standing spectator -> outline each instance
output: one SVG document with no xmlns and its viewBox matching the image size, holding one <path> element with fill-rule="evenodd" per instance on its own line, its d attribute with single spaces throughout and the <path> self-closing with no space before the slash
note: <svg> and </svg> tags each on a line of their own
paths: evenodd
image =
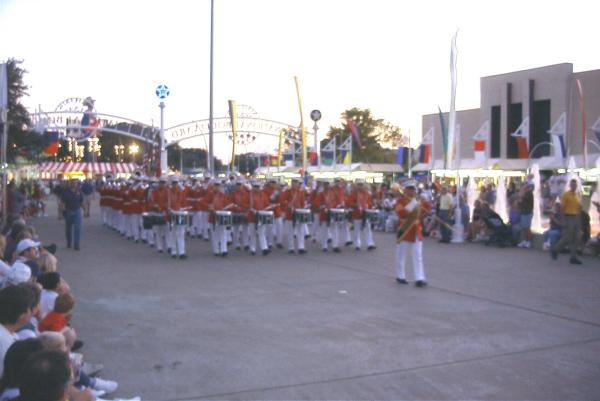
<svg viewBox="0 0 600 401">
<path fill-rule="evenodd" d="M 83 203 L 84 217 L 90 217 L 91 200 L 92 200 L 94 189 L 93 185 L 89 179 L 86 179 L 81 187 L 81 191 L 83 195 Z"/>
<path fill-rule="evenodd" d="M 569 181 L 569 190 L 564 192 L 561 196 L 561 209 L 563 213 L 565 224 L 564 229 L 561 233 L 561 238 L 551 249 L 551 258 L 556 261 L 559 252 L 563 249 L 565 245 L 569 245 L 570 255 L 570 263 L 579 265 L 583 263 L 577 257 L 577 249 L 580 237 L 581 223 L 581 200 L 576 192 L 577 186 L 577 180 L 573 179 Z"/>
<path fill-rule="evenodd" d="M 67 248 L 70 248 L 72 244 L 75 250 L 80 250 L 80 244 L 81 214 L 81 209 L 83 202 L 83 196 L 78 187 L 78 182 L 76 179 L 72 179 L 69 184 L 69 187 L 64 190 L 61 197 L 61 203 L 63 206 L 65 221 Z"/>
<path fill-rule="evenodd" d="M 511 229 L 512 239 L 512 246 L 519 244 L 519 239 L 521 235 L 521 213 L 518 200 L 514 200 L 511 204 L 509 211 L 509 221 L 508 223 Z"/>
<path fill-rule="evenodd" d="M 530 183 L 525 183 L 521 190 L 519 203 L 521 216 L 521 242 L 516 246 L 523 248 L 531 248 L 531 224 L 533 216 L 533 202 L 534 204 L 533 189 L 534 185 Z"/>
<path fill-rule="evenodd" d="M 446 185 L 441 188 L 441 194 L 439 200 L 439 211 L 438 215 L 441 220 L 447 224 L 441 224 L 440 228 L 441 232 L 441 238 L 438 242 L 445 243 L 449 243 L 451 235 L 450 229 L 447 227 L 451 225 L 450 217 L 450 213 L 453 205 L 453 201 L 452 197 L 448 192 Z"/>
<path fill-rule="evenodd" d="M 17 188 L 13 180 L 8 186 L 7 197 L 7 211 L 8 215 L 13 217 L 22 215 L 25 207 L 26 198 L 24 193 L 17 189 Z"/>
</svg>

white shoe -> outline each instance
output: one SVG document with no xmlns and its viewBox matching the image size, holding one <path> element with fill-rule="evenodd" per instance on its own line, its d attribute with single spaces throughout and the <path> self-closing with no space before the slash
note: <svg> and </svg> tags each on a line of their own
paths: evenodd
<svg viewBox="0 0 600 401">
<path fill-rule="evenodd" d="M 525 246 L 526 240 L 525 242 L 524 240 L 520 242 L 517 246 L 517 247 L 522 248 Z"/>
<path fill-rule="evenodd" d="M 548 242 L 544 242 L 543 245 L 543 249 L 544 251 L 548 251 L 550 248 L 550 243 Z"/>
<path fill-rule="evenodd" d="M 106 393 L 110 393 L 114 392 L 118 388 L 118 384 L 116 381 L 106 380 L 98 378 L 95 378 L 95 383 L 92 388 L 95 390 L 102 390 L 106 392 Z"/>
<path fill-rule="evenodd" d="M 525 248 L 531 248 L 531 242 L 529 241 L 525 241 L 524 245 L 522 246 Z"/>
<path fill-rule="evenodd" d="M 100 397 L 106 394 L 107 393 L 103 390 L 98 390 L 90 389 L 91 394 L 98 399 L 98 397 Z"/>
</svg>

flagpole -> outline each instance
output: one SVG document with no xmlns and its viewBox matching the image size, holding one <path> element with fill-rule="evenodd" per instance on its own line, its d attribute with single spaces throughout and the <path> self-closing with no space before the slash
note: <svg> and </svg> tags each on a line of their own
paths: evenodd
<svg viewBox="0 0 600 401">
<path fill-rule="evenodd" d="M 303 174 L 306 174 L 307 164 L 306 134 L 304 126 L 302 107 L 300 94 L 299 87 L 298 78 L 294 77 L 297 95 L 298 104 L 300 116 L 300 128 L 301 132 L 302 150 L 302 160 Z"/>
<path fill-rule="evenodd" d="M 409 128 L 408 145 L 408 178 L 410 179 L 412 176 L 412 157 L 411 138 L 411 131 Z"/>
<path fill-rule="evenodd" d="M 333 159 L 333 165 L 335 171 L 337 164 L 337 135 L 334 135 L 333 139 L 334 141 Z"/>
<path fill-rule="evenodd" d="M 349 153 L 350 151 L 349 166 L 349 180 L 351 180 L 352 165 L 353 147 L 353 143 L 352 134 L 350 134 L 350 148 Z"/>
</svg>

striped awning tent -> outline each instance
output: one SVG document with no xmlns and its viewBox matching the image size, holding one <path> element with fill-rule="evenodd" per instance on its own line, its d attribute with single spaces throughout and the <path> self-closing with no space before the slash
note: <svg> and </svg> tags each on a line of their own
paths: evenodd
<svg viewBox="0 0 600 401">
<path fill-rule="evenodd" d="M 121 163 L 99 162 L 94 163 L 88 162 L 45 162 L 40 165 L 38 169 L 40 173 L 54 173 L 77 172 L 96 174 L 116 173 L 131 174 L 140 168 L 134 163 Z"/>
</svg>

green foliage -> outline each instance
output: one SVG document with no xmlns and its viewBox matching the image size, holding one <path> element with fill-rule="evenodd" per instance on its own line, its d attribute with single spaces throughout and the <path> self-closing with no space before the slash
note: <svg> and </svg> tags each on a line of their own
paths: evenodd
<svg viewBox="0 0 600 401">
<path fill-rule="evenodd" d="M 353 149 L 352 162 L 375 163 L 395 163 L 395 150 L 404 140 L 401 130 L 397 127 L 382 119 L 375 119 L 369 109 L 352 108 L 343 112 L 341 115 L 342 123 L 339 127 L 333 126 L 329 128 L 326 139 L 321 142 L 321 148 L 324 146 L 335 136 L 337 137 L 337 143 L 338 147 L 342 144 L 351 133 L 347 125 L 347 119 L 351 118 L 359 130 L 362 147 L 360 147 L 355 143 L 353 143 Z"/>
<path fill-rule="evenodd" d="M 7 156 L 8 162 L 13 162 L 24 159 L 37 160 L 40 156 L 42 146 L 41 135 L 30 130 L 31 123 L 27 109 L 21 103 L 21 99 L 28 94 L 29 87 L 24 83 L 24 75 L 28 72 L 21 67 L 22 61 L 12 58 L 7 61 L 8 95 L 8 110 L 7 117 L 8 123 Z"/>
</svg>

